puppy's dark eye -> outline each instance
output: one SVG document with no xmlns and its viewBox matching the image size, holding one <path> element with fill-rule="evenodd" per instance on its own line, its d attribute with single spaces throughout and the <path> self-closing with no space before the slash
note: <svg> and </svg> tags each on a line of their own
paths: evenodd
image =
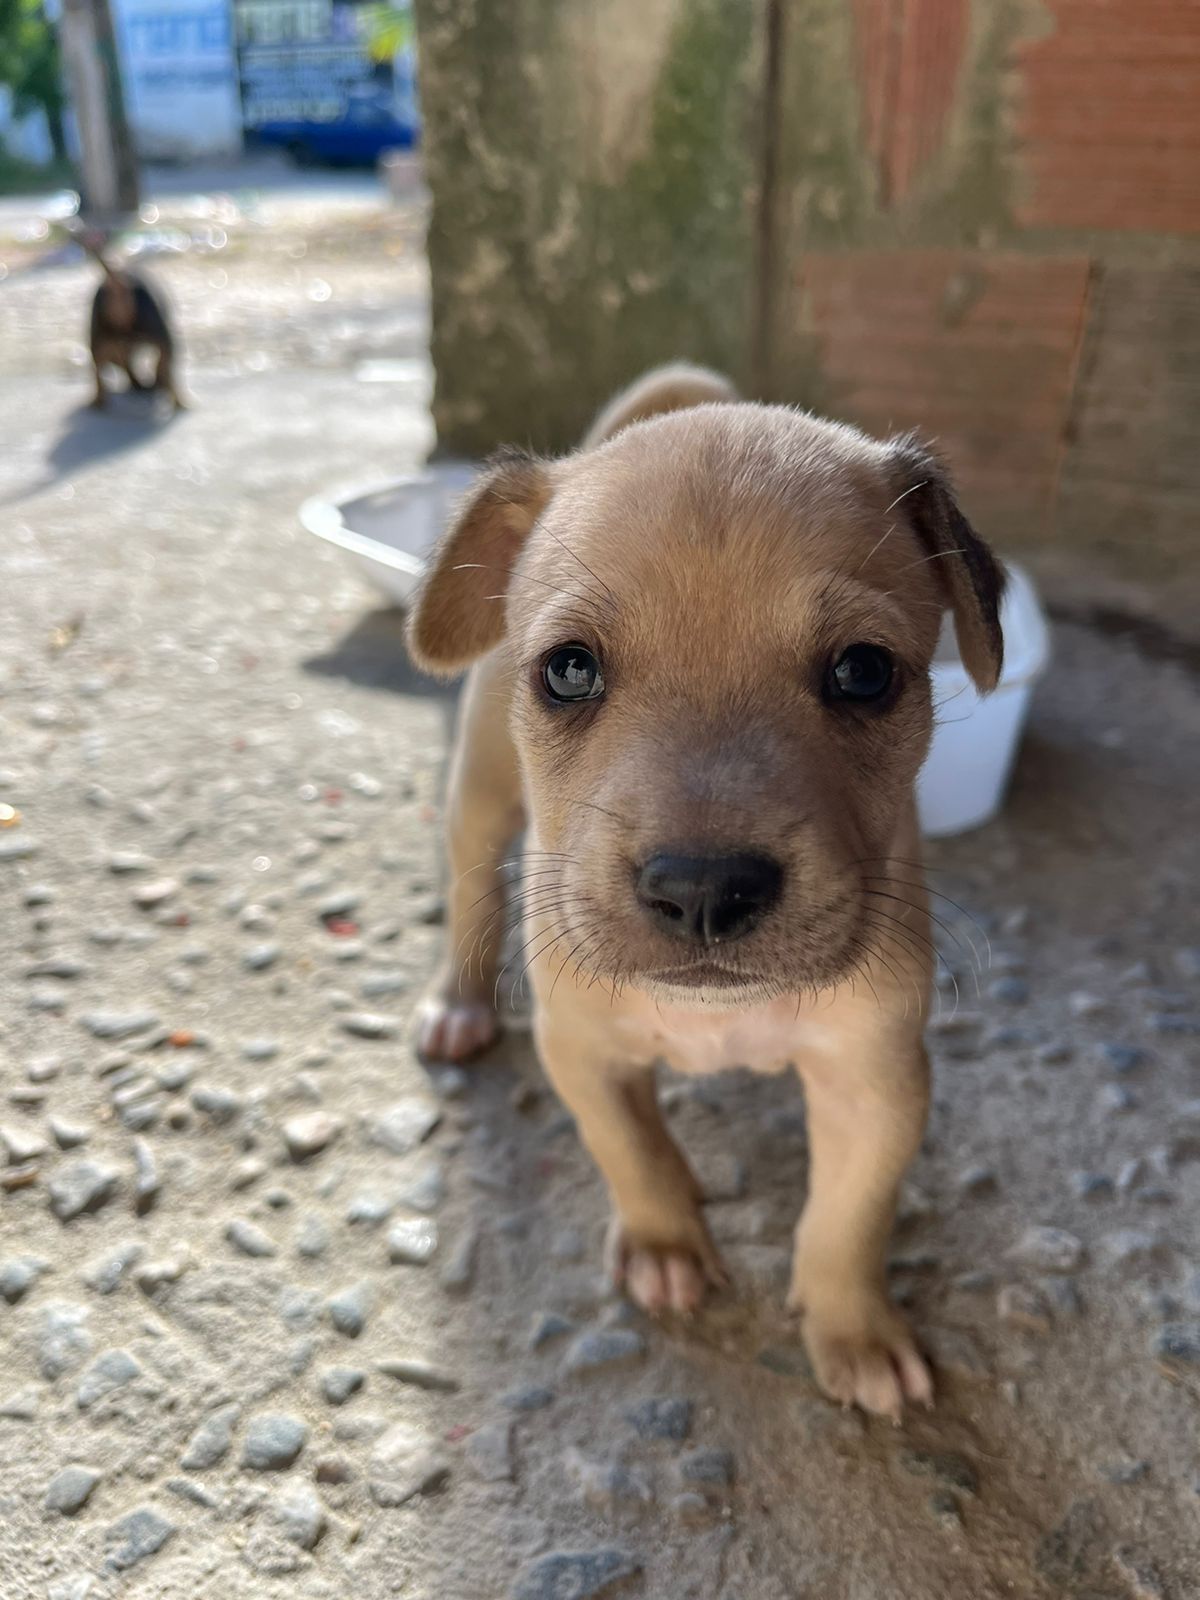
<svg viewBox="0 0 1200 1600">
<path fill-rule="evenodd" d="M 828 689 L 831 698 L 862 703 L 878 701 L 887 693 L 893 681 L 894 669 L 892 659 L 885 650 L 873 645 L 861 643 L 852 645 L 843 652 L 830 671 Z"/>
<path fill-rule="evenodd" d="M 600 665 L 594 654 L 582 645 L 572 643 L 558 648 L 550 654 L 543 667 L 542 678 L 547 694 L 556 701 L 566 703 L 598 699 L 604 692 L 604 681 Z"/>
</svg>

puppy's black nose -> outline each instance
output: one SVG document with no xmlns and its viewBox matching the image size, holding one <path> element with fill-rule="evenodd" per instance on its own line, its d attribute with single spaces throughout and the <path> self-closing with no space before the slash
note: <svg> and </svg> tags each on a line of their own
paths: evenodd
<svg viewBox="0 0 1200 1600">
<path fill-rule="evenodd" d="M 780 898 L 784 871 L 772 858 L 751 853 L 716 857 L 694 857 L 662 853 L 648 859 L 637 874 L 636 897 L 662 933 L 690 942 L 711 945 L 732 940 L 745 935 Z"/>
</svg>

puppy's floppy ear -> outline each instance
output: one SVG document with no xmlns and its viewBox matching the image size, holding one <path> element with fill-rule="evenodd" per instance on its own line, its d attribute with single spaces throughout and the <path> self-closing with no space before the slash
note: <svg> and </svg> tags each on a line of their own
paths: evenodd
<svg viewBox="0 0 1200 1600">
<path fill-rule="evenodd" d="M 904 513 L 926 550 L 953 615 L 959 653 L 976 687 L 984 694 L 997 686 L 1003 663 L 1003 641 L 999 613 L 1006 580 L 1004 570 L 958 507 L 946 469 L 933 452 L 910 435 L 890 443 L 896 509 Z"/>
<path fill-rule="evenodd" d="M 448 527 L 432 553 L 409 618 L 407 635 L 410 652 L 417 665 L 432 673 L 450 675 L 460 671 L 500 642 L 505 626 L 504 596 L 523 546 L 553 490 L 547 465 L 520 451 L 507 451 L 491 459 L 485 476 L 473 490 L 454 523 Z"/>
</svg>

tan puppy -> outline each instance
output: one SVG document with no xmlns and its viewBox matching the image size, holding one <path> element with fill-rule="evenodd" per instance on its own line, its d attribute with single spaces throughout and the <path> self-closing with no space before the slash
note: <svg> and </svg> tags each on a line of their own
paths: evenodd
<svg viewBox="0 0 1200 1600">
<path fill-rule="evenodd" d="M 469 671 L 448 801 L 452 889 L 447 960 L 422 1013 L 420 1045 L 428 1056 L 461 1061 L 494 1038 L 503 856 L 524 821 L 525 954 L 534 992 L 537 1049 L 612 1191 L 614 1272 L 644 1308 L 689 1311 L 724 1274 L 704 1221 L 698 1185 L 660 1118 L 652 1074 L 656 1060 L 695 1073 L 737 1064 L 775 1072 L 794 1062 L 805 1086 L 811 1163 L 808 1202 L 797 1231 L 791 1294 L 818 1379 L 832 1397 L 897 1417 L 904 1399 L 930 1401 L 931 1377 L 885 1287 L 885 1255 L 899 1182 L 923 1135 L 928 1069 L 922 1039 L 932 956 L 912 789 L 932 732 L 928 668 L 947 606 L 971 677 L 985 691 L 999 678 L 1001 570 L 959 512 L 938 465 L 909 439 L 884 443 L 791 409 L 739 403 L 726 381 L 694 368 L 651 374 L 603 413 L 581 453 L 553 462 L 513 454 L 496 461 L 435 553 L 409 625 L 414 658 L 433 672 Z"/>
</svg>

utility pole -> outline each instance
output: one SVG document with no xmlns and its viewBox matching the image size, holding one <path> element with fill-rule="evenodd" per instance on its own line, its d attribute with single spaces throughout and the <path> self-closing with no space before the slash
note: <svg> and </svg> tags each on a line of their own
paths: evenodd
<svg viewBox="0 0 1200 1600">
<path fill-rule="evenodd" d="M 139 201 L 137 165 L 125 112 L 116 42 L 108 0 L 61 0 L 60 39 L 81 148 L 83 214 L 101 226 L 137 210 Z"/>
</svg>

